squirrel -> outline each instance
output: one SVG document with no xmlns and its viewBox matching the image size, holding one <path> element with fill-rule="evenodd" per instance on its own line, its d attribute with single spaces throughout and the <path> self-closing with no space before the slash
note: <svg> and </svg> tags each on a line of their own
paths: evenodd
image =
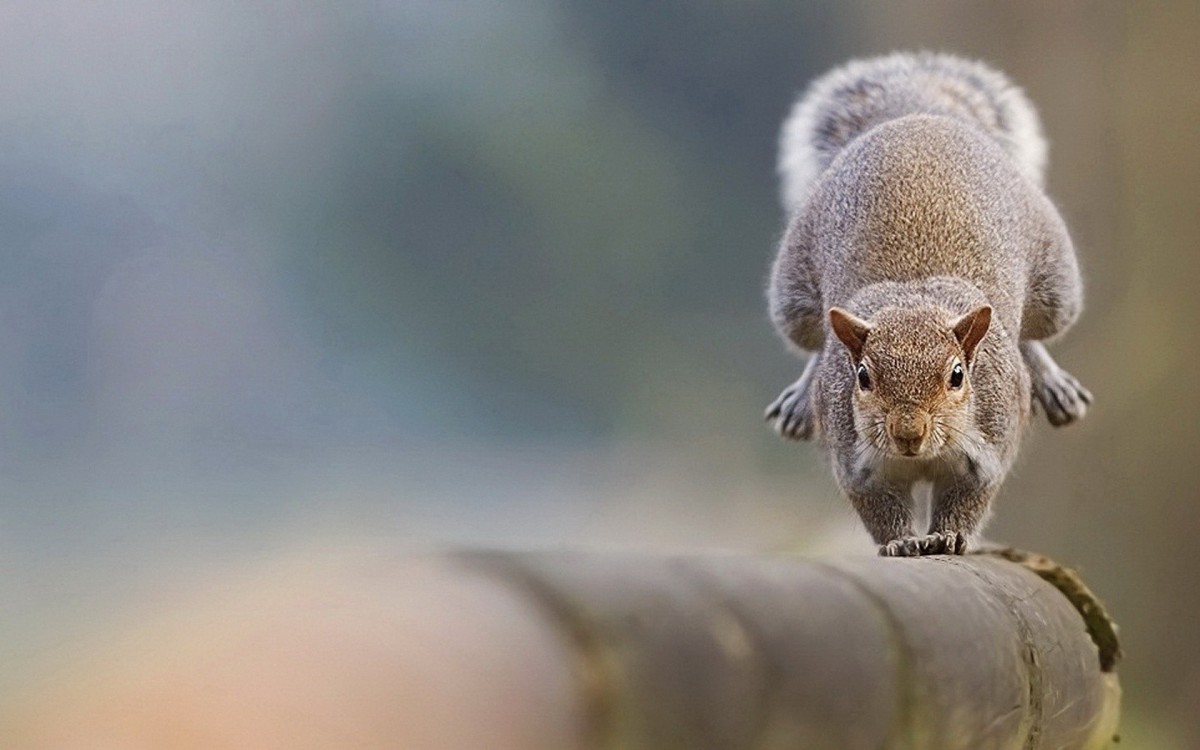
<svg viewBox="0 0 1200 750">
<path fill-rule="evenodd" d="M 815 80 L 795 104 L 782 129 L 779 161 L 783 201 L 791 216 L 770 275 L 767 297 L 773 325 L 794 348 L 811 353 L 800 377 L 769 406 L 765 415 L 782 436 L 800 440 L 819 435 L 830 457 L 835 477 L 884 556 L 960 554 L 977 544 L 992 501 L 1013 462 L 1036 402 L 1056 427 L 1084 417 L 1093 395 L 1052 359 L 1043 342 L 1059 336 L 1075 322 L 1082 308 L 1082 281 L 1072 242 L 1061 216 L 1042 189 L 1046 148 L 1035 107 L 1005 75 L 977 61 L 924 52 L 852 61 Z M 932 484 L 927 533 L 914 534 L 914 484 Z"/>
</svg>

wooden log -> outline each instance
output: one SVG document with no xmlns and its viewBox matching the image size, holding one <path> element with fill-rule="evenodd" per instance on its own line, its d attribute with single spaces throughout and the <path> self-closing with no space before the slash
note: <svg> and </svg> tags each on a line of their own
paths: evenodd
<svg viewBox="0 0 1200 750">
<path fill-rule="evenodd" d="M 461 564 L 525 592 L 556 628 L 568 636 L 576 691 L 583 696 L 585 721 L 579 748 L 726 750 L 900 748 L 916 750 L 1010 748 L 1101 748 L 1114 738 L 1121 691 L 1113 671 L 1115 639 L 1103 653 L 1080 612 L 1060 590 L 1024 566 L 992 556 L 936 557 L 917 559 L 847 558 L 828 561 L 730 556 L 719 557 L 627 558 L 558 553 L 465 555 Z"/>
</svg>

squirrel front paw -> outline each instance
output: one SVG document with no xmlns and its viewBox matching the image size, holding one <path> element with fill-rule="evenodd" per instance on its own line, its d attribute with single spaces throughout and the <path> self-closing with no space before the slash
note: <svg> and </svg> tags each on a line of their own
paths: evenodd
<svg viewBox="0 0 1200 750">
<path fill-rule="evenodd" d="M 811 439 L 815 431 L 815 420 L 812 408 L 808 382 L 803 378 L 784 390 L 766 409 L 765 419 L 772 424 L 777 433 L 782 437 L 798 441 Z"/>
<path fill-rule="evenodd" d="M 1035 406 L 1040 404 L 1050 423 L 1057 427 L 1066 425 L 1083 418 L 1093 400 L 1091 392 L 1079 383 L 1075 377 L 1060 367 L 1052 366 L 1033 373 L 1032 388 Z"/>
<path fill-rule="evenodd" d="M 956 555 L 963 555 L 966 550 L 966 538 L 960 532 L 935 532 L 924 536 L 907 536 L 887 542 L 879 547 L 879 555 L 886 557 L 912 557 L 943 554 Z"/>
</svg>

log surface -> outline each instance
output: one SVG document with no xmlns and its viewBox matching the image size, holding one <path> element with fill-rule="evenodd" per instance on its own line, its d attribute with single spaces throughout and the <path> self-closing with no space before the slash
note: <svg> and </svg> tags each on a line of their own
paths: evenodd
<svg viewBox="0 0 1200 750">
<path fill-rule="evenodd" d="M 578 704 L 578 748 L 590 750 L 725 750 L 824 749 L 971 749 L 1100 748 L 1109 745 L 1116 729 L 1120 691 L 1113 671 L 1115 641 L 1102 653 L 1075 603 L 1041 575 L 1015 562 L 994 556 L 932 557 L 917 559 L 847 558 L 819 561 L 789 557 L 697 556 L 636 558 L 574 553 L 468 553 L 450 558 L 459 567 L 518 593 L 561 637 L 547 649 L 564 649 Z"/>
</svg>

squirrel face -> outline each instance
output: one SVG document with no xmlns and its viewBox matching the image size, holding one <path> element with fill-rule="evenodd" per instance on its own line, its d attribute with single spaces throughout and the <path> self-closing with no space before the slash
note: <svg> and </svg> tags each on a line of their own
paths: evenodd
<svg viewBox="0 0 1200 750">
<path fill-rule="evenodd" d="M 989 328 L 992 309 L 985 305 L 957 317 L 942 308 L 927 306 L 885 308 L 867 322 L 838 307 L 830 310 L 831 329 L 847 348 L 854 385 L 853 402 L 857 431 L 877 453 L 891 457 L 929 458 L 968 436 L 970 427 L 971 366 L 979 344 Z"/>
</svg>

